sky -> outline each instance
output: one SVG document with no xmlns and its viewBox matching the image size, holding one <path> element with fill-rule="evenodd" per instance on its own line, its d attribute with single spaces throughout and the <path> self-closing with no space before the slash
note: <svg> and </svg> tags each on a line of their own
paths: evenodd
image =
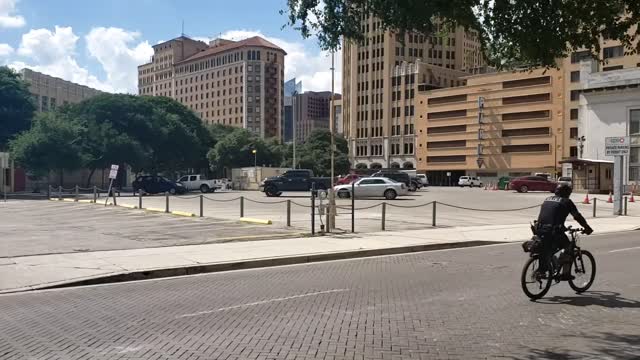
<svg viewBox="0 0 640 360">
<path fill-rule="evenodd" d="M 27 68 L 105 91 L 124 93 L 137 93 L 137 66 L 150 61 L 153 45 L 181 35 L 184 20 L 184 34 L 203 41 L 219 37 L 236 40 L 259 35 L 281 47 L 288 53 L 285 62 L 285 80 L 295 77 L 303 83 L 303 91 L 316 91 L 331 90 L 331 57 L 319 49 L 316 38 L 303 39 L 299 32 L 290 27 L 284 27 L 287 18 L 278 12 L 286 7 L 286 0 L 45 0 L 0 0 L 0 65 L 7 65 L 17 70 Z M 335 57 L 336 65 L 336 93 L 341 87 L 341 56 L 338 52 Z"/>
</svg>

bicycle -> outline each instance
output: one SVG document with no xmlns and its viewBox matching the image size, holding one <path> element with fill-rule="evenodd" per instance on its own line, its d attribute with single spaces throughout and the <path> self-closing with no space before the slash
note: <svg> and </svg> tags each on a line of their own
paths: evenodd
<svg viewBox="0 0 640 360">
<path fill-rule="evenodd" d="M 549 260 L 546 271 L 540 271 L 540 263 L 542 259 L 541 253 L 542 247 L 541 239 L 534 235 L 533 241 L 524 242 L 523 247 L 524 251 L 530 253 L 530 257 L 526 262 L 523 268 L 521 278 L 521 283 L 523 291 L 530 299 L 535 300 L 544 297 L 549 290 L 554 280 L 556 284 L 562 281 L 560 277 L 563 265 L 558 262 L 557 252 L 552 255 Z M 568 280 L 570 287 L 577 293 L 581 293 L 587 291 L 592 285 L 594 281 L 596 272 L 596 263 L 594 257 L 589 251 L 581 249 L 579 245 L 579 234 L 584 233 L 584 229 L 569 226 L 565 231 L 571 235 L 571 274 L 575 276 L 575 280 Z"/>
</svg>

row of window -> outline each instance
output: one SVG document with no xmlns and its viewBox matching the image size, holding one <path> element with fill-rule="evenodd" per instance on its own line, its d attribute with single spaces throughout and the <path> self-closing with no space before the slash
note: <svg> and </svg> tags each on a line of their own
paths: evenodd
<svg viewBox="0 0 640 360">
<path fill-rule="evenodd" d="M 355 147 L 355 156 L 361 157 L 362 156 L 380 156 L 384 155 L 383 149 L 383 145 L 379 144 L 375 144 L 373 145 L 359 145 Z M 404 143 L 402 149 L 405 152 L 401 152 L 401 144 L 397 143 L 392 143 L 394 144 L 390 144 L 390 155 L 414 155 L 414 143 Z"/>
<path fill-rule="evenodd" d="M 405 106 L 404 109 L 404 116 L 414 116 L 415 109 L 413 105 L 409 106 Z M 401 112 L 401 107 L 395 107 L 393 108 L 392 109 L 392 118 L 400 117 L 402 115 Z"/>
<path fill-rule="evenodd" d="M 406 74 L 408 75 L 404 75 L 404 84 L 406 85 L 411 84 L 415 84 L 415 74 Z M 402 84 L 402 75 L 398 76 L 396 76 L 392 77 L 392 86 L 401 86 Z"/>
<path fill-rule="evenodd" d="M 217 56 L 198 62 L 182 65 L 176 67 L 176 73 L 178 74 L 195 72 L 229 64 L 232 63 L 244 60 L 244 52 L 240 51 L 236 52 Z M 247 60 L 260 60 L 260 51 L 254 50 L 247 50 Z"/>
<path fill-rule="evenodd" d="M 402 92 L 403 91 L 399 90 L 397 91 L 393 91 L 392 94 L 392 101 L 400 101 L 402 98 Z M 405 99 L 413 99 L 415 96 L 415 89 L 411 88 L 413 89 L 406 89 L 405 92 Z"/>
<path fill-rule="evenodd" d="M 199 90 L 197 84 L 195 87 L 191 86 L 185 86 L 177 89 L 176 94 L 187 94 L 200 91 L 209 90 L 209 83 L 201 84 Z M 232 88 L 229 89 L 229 93 L 230 95 L 235 88 L 235 93 L 242 92 L 243 86 Z M 222 89 L 224 97 L 226 94 L 226 89 Z M 212 91 L 214 89 L 214 85 L 212 82 L 211 87 Z M 228 86 L 225 81 L 222 86 Z M 220 87 L 220 83 L 218 80 L 217 87 Z M 220 96 L 220 90 L 217 91 L 218 96 Z M 156 84 L 156 91 L 158 90 L 158 86 Z M 233 85 L 230 81 L 228 85 Z M 257 84 L 258 88 L 261 84 Z M 164 88 L 167 88 L 166 83 Z M 237 81 L 234 83 L 236 84 L 239 82 Z M 160 88 L 162 89 L 162 84 Z M 248 85 L 251 86 L 251 84 Z M 213 97 L 213 91 L 212 94 Z"/>
<path fill-rule="evenodd" d="M 542 152 L 550 152 L 550 144 L 529 144 L 527 145 L 505 145 L 501 147 L 502 153 L 519 153 Z M 467 155 L 446 155 L 442 156 L 427 156 L 427 163 L 465 163 L 467 159 Z M 475 154 L 473 157 L 475 158 Z"/>
<path fill-rule="evenodd" d="M 624 46 L 618 45 L 619 46 L 605 47 L 603 50 L 603 58 L 604 60 L 612 58 L 620 57 L 624 56 Z M 586 60 L 592 58 L 592 53 L 588 50 L 582 50 L 584 51 L 579 51 L 572 53 L 570 57 L 571 63 L 578 63 L 582 60 Z"/>
</svg>

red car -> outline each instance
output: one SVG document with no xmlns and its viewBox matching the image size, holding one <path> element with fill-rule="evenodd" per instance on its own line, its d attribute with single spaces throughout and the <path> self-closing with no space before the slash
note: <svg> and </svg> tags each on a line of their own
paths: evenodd
<svg viewBox="0 0 640 360">
<path fill-rule="evenodd" d="M 356 174 L 349 174 L 351 175 L 347 175 L 341 178 L 337 181 L 337 185 L 345 185 L 350 184 L 355 181 L 359 180 L 362 177 Z"/>
<path fill-rule="evenodd" d="M 509 184 L 509 188 L 521 193 L 525 193 L 529 191 L 541 191 L 554 192 L 556 189 L 558 183 L 551 181 L 544 177 L 536 176 L 529 176 L 513 179 Z"/>
</svg>

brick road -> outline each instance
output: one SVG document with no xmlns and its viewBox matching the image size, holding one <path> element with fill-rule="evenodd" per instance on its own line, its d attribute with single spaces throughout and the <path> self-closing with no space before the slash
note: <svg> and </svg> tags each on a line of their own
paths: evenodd
<svg viewBox="0 0 640 360">
<path fill-rule="evenodd" d="M 583 240 L 583 246 L 593 252 L 598 262 L 598 272 L 593 291 L 576 296 L 565 283 L 553 287 L 545 299 L 536 303 L 527 300 L 520 289 L 519 276 L 525 255 L 516 244 L 224 273 L 152 281 L 7 295 L 0 297 L 0 359 L 388 359 L 640 359 L 640 280 L 637 258 L 640 253 L 640 236 L 637 232 L 613 236 L 594 236 Z"/>
</svg>

